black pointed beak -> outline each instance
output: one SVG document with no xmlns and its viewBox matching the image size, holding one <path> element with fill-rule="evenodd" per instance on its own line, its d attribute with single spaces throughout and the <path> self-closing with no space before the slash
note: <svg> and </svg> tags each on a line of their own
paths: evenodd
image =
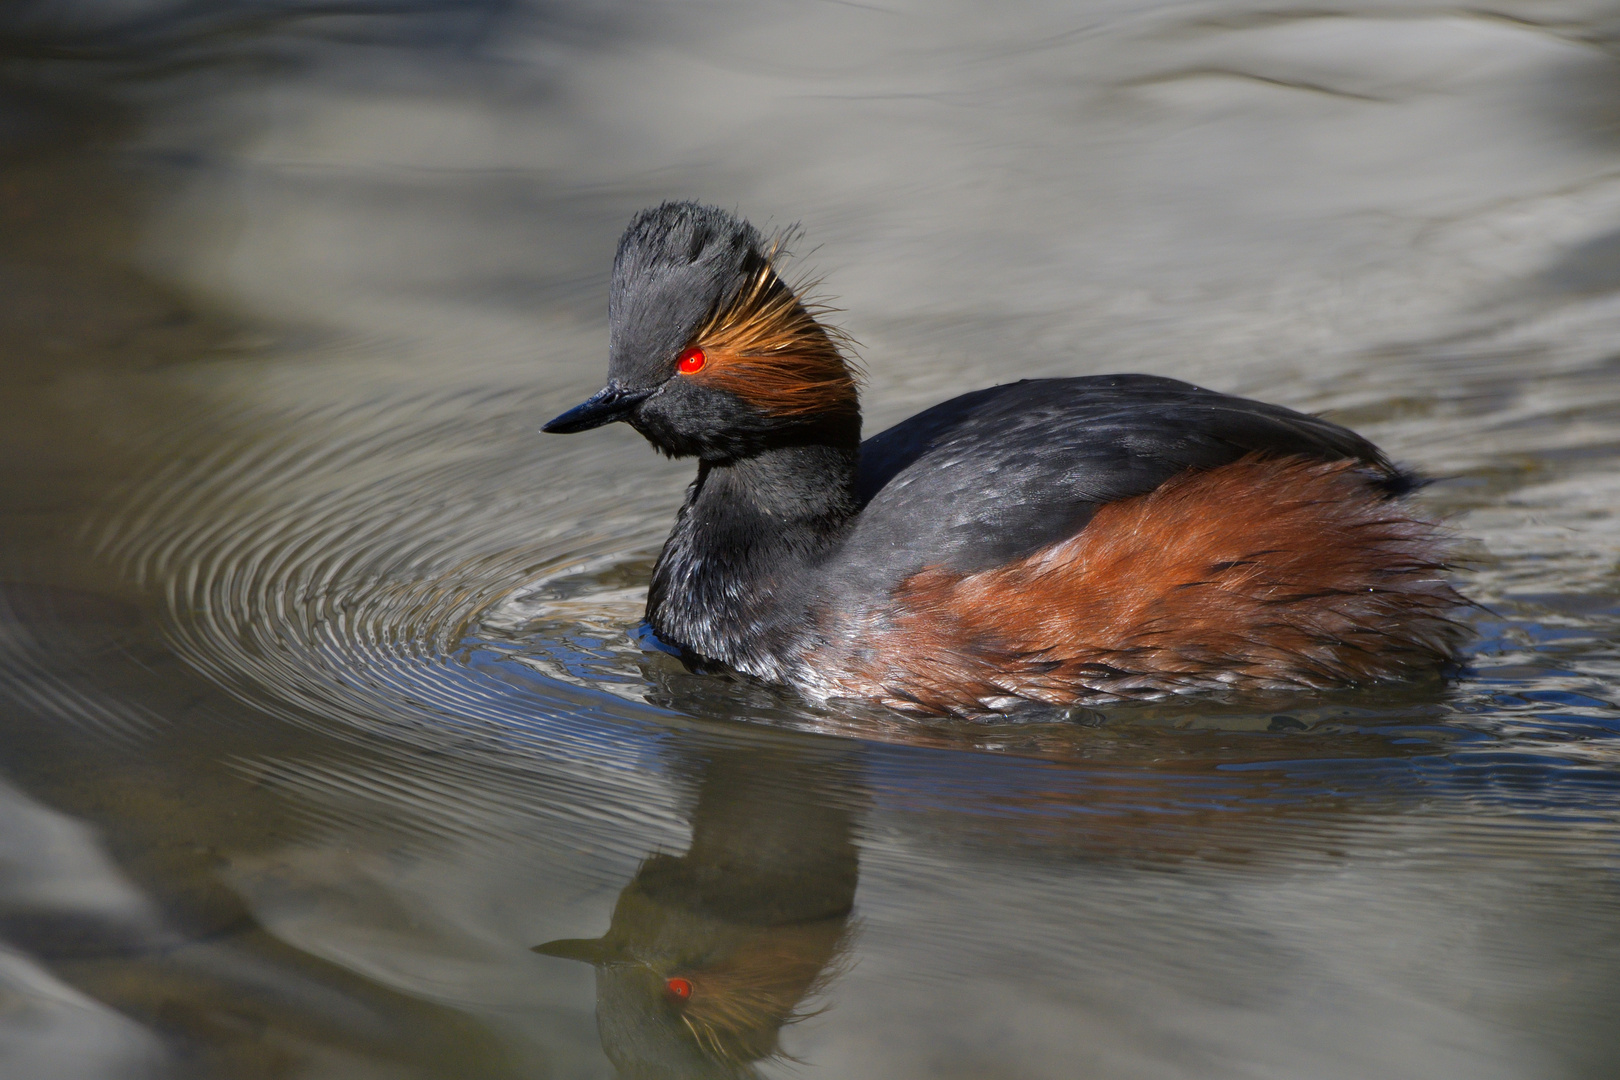
<svg viewBox="0 0 1620 1080">
<path fill-rule="evenodd" d="M 621 957 L 620 951 L 607 944 L 605 939 L 562 939 L 531 947 L 531 951 L 553 957 L 590 963 L 594 965 L 608 963 Z"/>
<path fill-rule="evenodd" d="M 656 388 L 632 389 L 611 383 L 588 400 L 558 416 L 543 426 L 542 433 L 574 433 L 588 430 L 627 418 L 634 406 L 652 394 Z"/>
</svg>

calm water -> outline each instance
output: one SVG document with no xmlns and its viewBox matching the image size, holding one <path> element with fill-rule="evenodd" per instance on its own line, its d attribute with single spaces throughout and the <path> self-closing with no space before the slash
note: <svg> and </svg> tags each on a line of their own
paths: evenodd
<svg viewBox="0 0 1620 1080">
<path fill-rule="evenodd" d="M 65 2 L 8 6 L 0 22 L 0 1074 L 9 1079 L 726 1076 L 869 1078 L 1608 1078 L 1620 1071 L 1620 7 L 1581 0 L 1508 0 L 1490 5 L 1360 0 L 1328 9 L 1238 0 L 1004 4 L 309 3 Z M 702 197 L 772 226 L 803 223 L 798 264 L 822 274 L 870 368 L 868 431 L 965 389 L 1024 376 L 1148 370 L 1335 416 L 1441 480 L 1421 497 L 1463 537 L 1479 638 L 1462 679 L 1383 693 L 1188 702 L 997 727 L 812 710 L 772 690 L 686 672 L 636 632 L 647 573 L 692 469 L 660 459 L 625 427 L 562 440 L 535 429 L 600 384 L 608 263 L 627 217 L 664 197 Z"/>
</svg>

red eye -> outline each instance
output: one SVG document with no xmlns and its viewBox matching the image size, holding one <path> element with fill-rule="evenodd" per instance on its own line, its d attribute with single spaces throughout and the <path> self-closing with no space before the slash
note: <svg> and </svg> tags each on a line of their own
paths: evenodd
<svg viewBox="0 0 1620 1080">
<path fill-rule="evenodd" d="M 695 348 L 689 348 L 680 355 L 677 364 L 678 369 L 681 373 L 690 374 L 698 372 L 705 366 L 706 359 L 702 350 Z"/>
<path fill-rule="evenodd" d="M 692 991 L 692 984 L 686 979 L 679 977 L 671 977 L 666 982 L 666 990 L 672 999 L 683 1002 L 690 998 Z"/>
</svg>

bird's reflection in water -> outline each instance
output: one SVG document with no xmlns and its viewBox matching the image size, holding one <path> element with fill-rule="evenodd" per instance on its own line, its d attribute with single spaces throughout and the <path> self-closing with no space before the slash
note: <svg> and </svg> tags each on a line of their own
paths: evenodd
<svg viewBox="0 0 1620 1080">
<path fill-rule="evenodd" d="M 622 1075 L 629 1077 L 744 1077 L 754 1075 L 753 1064 L 778 1054 L 781 1027 L 814 1011 L 813 998 L 837 973 L 851 933 L 850 919 L 858 871 L 847 760 L 761 752 L 757 749 L 710 754 L 702 761 L 691 845 L 683 855 L 656 853 L 647 858 L 618 898 L 607 934 L 597 939 L 551 941 L 535 948 L 540 953 L 592 963 L 596 969 L 598 1029 L 604 1051 Z"/>
</svg>

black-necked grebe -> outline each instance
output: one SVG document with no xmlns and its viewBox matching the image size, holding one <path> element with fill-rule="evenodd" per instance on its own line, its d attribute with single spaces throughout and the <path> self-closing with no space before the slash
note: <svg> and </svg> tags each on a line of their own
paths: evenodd
<svg viewBox="0 0 1620 1080">
<path fill-rule="evenodd" d="M 1069 706 L 1193 691 L 1344 687 L 1408 678 L 1454 661 L 1466 630 L 1450 617 L 1465 602 L 1446 580 L 1440 530 L 1399 506 L 1414 480 L 1355 432 L 1312 416 L 1161 377 L 1126 375 L 1030 380 L 974 391 L 938 405 L 862 442 L 856 380 L 840 339 L 777 273 L 758 230 L 726 212 L 684 201 L 641 212 L 619 242 L 610 292 L 610 378 L 605 388 L 543 429 L 568 434 L 624 419 L 666 455 L 698 457 L 699 470 L 653 572 L 646 615 L 657 636 L 690 656 L 794 688 L 813 699 L 858 698 L 921 714 L 983 714 L 1030 702 Z"/>
</svg>

